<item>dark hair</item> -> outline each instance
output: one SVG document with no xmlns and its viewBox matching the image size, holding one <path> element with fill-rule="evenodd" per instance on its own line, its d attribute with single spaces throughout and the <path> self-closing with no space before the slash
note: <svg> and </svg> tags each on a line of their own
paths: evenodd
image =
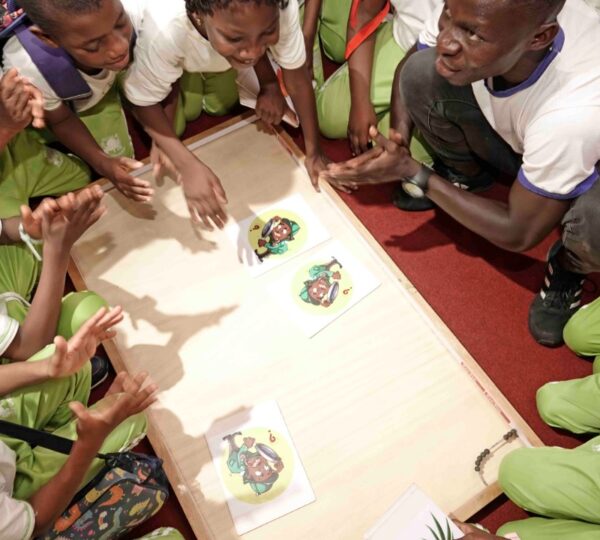
<svg viewBox="0 0 600 540">
<path fill-rule="evenodd" d="M 289 0 L 185 0 L 186 8 L 189 13 L 212 16 L 216 10 L 221 10 L 226 9 L 233 3 L 246 3 L 265 4 L 283 9 L 287 7 Z"/>
<path fill-rule="evenodd" d="M 56 28 L 56 19 L 58 15 L 76 15 L 93 13 L 99 11 L 102 6 L 104 0 L 19 0 L 18 3 L 24 10 L 33 23 L 39 26 L 45 32 L 51 34 Z"/>
</svg>

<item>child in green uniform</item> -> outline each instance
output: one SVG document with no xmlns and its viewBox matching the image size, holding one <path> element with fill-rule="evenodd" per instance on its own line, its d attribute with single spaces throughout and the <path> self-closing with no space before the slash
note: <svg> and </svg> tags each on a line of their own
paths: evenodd
<svg viewBox="0 0 600 540">
<path fill-rule="evenodd" d="M 389 6 L 389 0 L 354 0 L 356 13 L 348 21 L 346 64 L 336 71 L 317 92 L 317 105 L 321 132 L 328 138 L 349 138 L 352 152 L 359 155 L 368 148 L 370 138 L 368 132 L 370 126 L 376 125 L 382 133 L 388 133 L 390 125 L 390 104 L 395 70 L 408 51 L 417 44 L 417 39 L 422 27 L 440 0 L 392 0 L 394 9 L 393 20 L 383 18 Z M 419 141 L 413 140 L 412 153 L 420 156 L 420 161 L 431 161 Z M 382 23 L 369 31 L 369 24 L 377 23 L 378 15 Z"/>
<path fill-rule="evenodd" d="M 564 341 L 576 354 L 595 357 L 592 375 L 581 379 L 546 384 L 537 392 L 537 404 L 540 415 L 549 425 L 579 434 L 592 433 L 597 435 L 580 446 L 572 450 L 555 447 L 518 449 L 506 456 L 500 467 L 499 482 L 507 496 L 518 505 L 537 516 L 503 525 L 495 536 L 476 530 L 469 525 L 462 526 L 468 540 L 485 540 L 505 537 L 517 540 L 600 540 L 600 349 L 600 299 L 578 311 L 569 321 L 564 330 Z"/>
<path fill-rule="evenodd" d="M 72 59 L 75 72 L 89 88 L 89 95 L 67 102 L 60 98 L 16 36 L 10 37 L 3 49 L 3 66 L 15 68 L 41 90 L 44 100 L 46 122 L 52 134 L 42 138 L 57 140 L 102 176 L 109 178 L 121 192 L 134 200 L 145 201 L 151 197 L 152 191 L 148 182 L 132 176 L 130 171 L 142 165 L 133 158 L 133 150 L 121 104 L 117 86 L 117 74 L 129 65 L 134 23 L 140 23 L 138 0 L 103 0 L 96 2 L 62 2 L 58 0 L 20 0 L 19 4 L 34 23 L 29 29 L 42 43 L 51 48 L 62 48 Z M 58 178 L 59 184 L 54 186 L 49 179 L 49 167 L 43 167 L 35 173 L 46 183 L 44 191 L 37 190 L 36 195 L 59 194 L 85 186 L 90 179 L 87 167 L 82 166 Z M 16 183 L 21 178 L 15 177 L 10 180 Z"/>
</svg>

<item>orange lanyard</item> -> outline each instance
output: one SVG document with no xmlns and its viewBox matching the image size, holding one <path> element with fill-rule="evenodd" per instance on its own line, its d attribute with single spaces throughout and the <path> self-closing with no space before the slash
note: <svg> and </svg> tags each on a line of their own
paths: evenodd
<svg viewBox="0 0 600 540">
<path fill-rule="evenodd" d="M 390 11 L 390 0 L 387 0 L 385 5 L 381 11 L 371 20 L 361 28 L 358 31 L 347 44 L 345 55 L 346 61 L 353 53 L 378 27 Z M 358 11 L 361 0 L 353 0 L 350 15 L 350 26 L 352 29 L 356 29 L 358 24 Z"/>
</svg>

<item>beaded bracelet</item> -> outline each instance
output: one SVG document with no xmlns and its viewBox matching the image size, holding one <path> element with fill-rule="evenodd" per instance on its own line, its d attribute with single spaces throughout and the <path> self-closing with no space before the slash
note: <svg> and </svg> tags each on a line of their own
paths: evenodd
<svg viewBox="0 0 600 540">
<path fill-rule="evenodd" d="M 42 257 L 34 246 L 42 244 L 42 241 L 31 238 L 24 229 L 22 221 L 19 225 L 18 229 L 20 237 L 24 244 L 26 245 L 33 255 L 38 261 L 42 261 Z"/>
<path fill-rule="evenodd" d="M 495 452 L 505 445 L 510 443 L 510 441 L 518 437 L 518 433 L 516 429 L 512 429 L 503 435 L 502 439 L 501 439 L 488 448 L 485 448 L 478 456 L 475 462 L 474 470 L 479 474 L 482 481 L 486 486 L 489 485 L 485 479 L 483 473 L 483 467 L 485 463 L 493 454 Z"/>
</svg>

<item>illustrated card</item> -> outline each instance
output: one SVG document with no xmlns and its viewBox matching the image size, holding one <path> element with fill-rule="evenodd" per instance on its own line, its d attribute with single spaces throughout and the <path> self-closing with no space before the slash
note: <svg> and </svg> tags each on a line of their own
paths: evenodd
<svg viewBox="0 0 600 540">
<path fill-rule="evenodd" d="M 237 247 L 244 264 L 253 276 L 257 276 L 287 261 L 329 239 L 330 235 L 306 202 L 300 195 L 293 195 L 280 201 L 275 205 L 259 212 L 237 223 L 232 221 L 226 226 L 225 231 L 227 235 Z"/>
<path fill-rule="evenodd" d="M 268 291 L 275 301 L 280 304 L 291 319 L 310 337 L 314 335 L 357 304 L 380 285 L 379 280 L 340 243 L 333 241 L 289 265 L 289 271 L 281 278 L 268 285 Z"/>
<path fill-rule="evenodd" d="M 463 534 L 436 504 L 433 500 L 426 495 L 420 488 L 413 484 L 409 488 L 384 515 L 375 526 L 365 533 L 364 540 L 454 540 L 463 538 Z"/>
<path fill-rule="evenodd" d="M 221 480 L 237 533 L 241 535 L 306 505 L 314 501 L 315 497 L 280 410 L 276 402 L 272 401 L 258 405 L 249 411 L 244 411 L 218 421 L 211 427 L 206 436 L 213 462 Z"/>
</svg>

